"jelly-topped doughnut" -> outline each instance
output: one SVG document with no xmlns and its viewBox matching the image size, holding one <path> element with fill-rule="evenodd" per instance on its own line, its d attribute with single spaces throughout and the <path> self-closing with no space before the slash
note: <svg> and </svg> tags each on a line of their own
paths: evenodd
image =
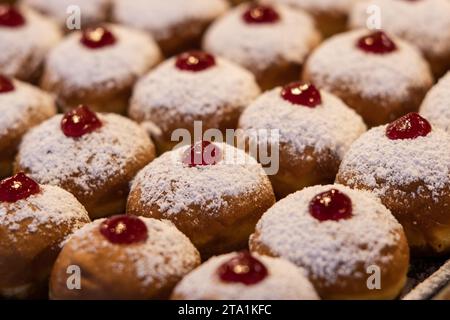
<svg viewBox="0 0 450 320">
<path fill-rule="evenodd" d="M 420 109 L 420 113 L 432 123 L 437 126 L 449 132 L 450 132 L 450 103 L 449 105 L 450 97 L 450 71 L 445 76 L 440 79 L 438 83 L 429 91 Z"/>
<path fill-rule="evenodd" d="M 281 198 L 291 193 L 311 185 L 333 183 L 342 158 L 353 141 L 366 131 L 366 127 L 361 117 L 343 103 L 340 99 L 325 91 L 317 89 L 314 85 L 302 82 L 294 82 L 283 87 L 279 87 L 265 93 L 257 99 L 245 110 L 240 119 L 239 128 L 244 130 L 244 138 L 248 140 L 247 146 L 255 143 L 261 149 L 267 148 L 267 145 L 279 144 L 279 169 L 275 175 L 269 175 L 277 197 Z M 279 139 L 273 142 L 274 136 L 267 140 L 267 130 L 277 130 Z"/>
<path fill-rule="evenodd" d="M 356 30 L 334 36 L 326 41 L 313 52 L 306 65 L 304 75 L 304 80 L 309 81 L 322 88 L 335 94 L 359 113 L 370 127 L 387 123 L 411 111 L 417 111 L 428 89 L 432 86 L 433 80 L 428 64 L 417 50 L 409 44 L 382 31 Z"/>
<path fill-rule="evenodd" d="M 26 81 L 37 81 L 41 75 L 43 63 L 50 49 L 56 45 L 61 39 L 62 35 L 56 23 L 36 12 L 26 7 L 0 4 L 0 53 L 0 73 Z"/>
<path fill-rule="evenodd" d="M 82 205 L 78 202 L 74 196 L 58 187 L 39 184 L 23 173 L 13 176 L 0 182 L 0 296 L 4 298 L 43 298 L 47 297 L 46 289 L 51 269 L 64 241 L 77 229 L 90 222 L 88 214 Z"/>
<path fill-rule="evenodd" d="M 0 178 L 8 176 L 12 173 L 12 166 L 17 150 L 19 144 L 23 135 L 34 126 L 51 117 L 56 113 L 56 109 L 54 99 L 48 94 L 26 83 L 1 75 L 0 76 L 0 173 Z"/>
<path fill-rule="evenodd" d="M 61 26 L 66 26 L 66 23 L 73 13 L 68 11 L 69 7 L 76 6 L 81 10 L 81 27 L 84 28 L 90 25 L 106 21 L 108 17 L 108 15 L 111 5 L 111 0 L 22 0 L 23 3 L 39 11 L 44 14 L 48 15 L 55 19 Z"/>
<path fill-rule="evenodd" d="M 320 40 L 319 32 L 315 28 L 313 20 L 306 13 L 283 6 L 271 6 L 251 4 L 243 4 L 231 10 L 212 24 L 205 36 L 203 46 L 206 50 L 240 64 L 254 73 L 262 89 L 266 90 L 298 79 L 303 64 L 307 56 Z"/>
<path fill-rule="evenodd" d="M 139 77 L 146 73 L 150 68 L 160 61 L 161 55 L 159 49 L 151 37 L 142 32 L 121 26 L 107 24 L 101 26 L 91 27 L 79 32 L 75 32 L 69 35 L 49 53 L 42 83 L 43 88 L 54 93 L 57 97 L 58 103 L 63 110 L 67 111 L 81 104 L 89 104 L 95 111 L 125 113 L 133 86 Z"/>
<path fill-rule="evenodd" d="M 171 136 L 174 130 L 181 128 L 194 132 L 194 121 L 202 121 L 202 129 L 205 131 L 212 128 L 220 129 L 224 134 L 226 129 L 235 129 L 241 112 L 259 95 L 260 91 L 253 74 L 229 61 L 202 51 L 188 51 L 166 61 L 138 82 L 133 94 L 130 106 L 129 114 L 131 118 L 139 122 L 143 122 L 145 127 L 149 128 L 160 153 L 171 149 L 177 143 L 171 141 Z"/>
<path fill-rule="evenodd" d="M 144 129 L 128 119 L 114 114 L 96 114 L 84 105 L 80 107 L 63 115 L 57 115 L 31 130 L 23 139 L 16 161 L 16 171 L 24 171 L 40 183 L 60 186 L 74 194 L 85 207 L 93 218 L 124 212 L 126 198 L 128 194 L 129 184 L 137 172 L 155 157 L 154 147 Z"/>
<path fill-rule="evenodd" d="M 118 300 L 137 300 L 160 299 L 168 298 L 174 286 L 188 273 L 200 264 L 200 257 L 198 252 L 186 236 L 184 235 L 170 222 L 132 216 L 122 215 L 96 221 L 87 225 L 74 234 L 67 242 L 59 255 L 52 272 L 50 283 L 50 298 L 68 300 L 97 300 L 101 299 Z M 80 288 L 76 290 L 70 290 L 67 285 L 68 277 L 67 269 L 73 265 L 78 266 L 80 271 Z"/>
<path fill-rule="evenodd" d="M 133 181 L 127 207 L 127 212 L 134 215 L 171 220 L 182 232 L 188 236 L 204 257 L 245 248 L 248 238 L 261 215 L 276 202 L 270 182 L 260 164 L 243 151 L 225 143 L 213 143 L 203 141 L 187 147 L 181 147 L 162 155 L 142 170 Z"/>
<path fill-rule="evenodd" d="M 409 250 L 402 226 L 397 222 L 388 209 L 371 193 L 352 189 L 341 185 L 325 185 L 306 188 L 285 198 L 268 210 L 257 224 L 255 233 L 250 237 L 250 248 L 254 252 L 271 256 L 277 256 L 287 259 L 306 270 L 309 278 L 322 299 L 395 299 L 405 285 L 407 272 L 409 267 Z M 374 274 L 376 278 L 370 279 Z"/>
<path fill-rule="evenodd" d="M 226 0 L 158 0 L 113 0 L 113 18 L 116 22 L 138 28 L 146 31 L 153 35 L 167 57 L 194 48 L 198 48 L 203 34 L 208 25 L 227 10 L 228 4 Z"/>
<path fill-rule="evenodd" d="M 275 3 L 288 5 L 298 9 L 302 9 L 310 13 L 315 19 L 317 25 L 322 34 L 326 37 L 342 32 L 346 30 L 348 17 L 352 7 L 358 0 L 262 0 L 262 3 L 269 3 L 273 4 Z"/>
<path fill-rule="evenodd" d="M 352 27 L 366 27 L 368 18 L 367 9 L 370 5 L 379 7 L 382 28 L 391 33 L 403 38 L 418 47 L 430 63 L 433 71 L 436 76 L 442 76 L 450 67 L 450 2 L 446 0 L 366 0 L 358 3 L 353 7 L 351 15 L 350 23 Z"/>
<path fill-rule="evenodd" d="M 304 271 L 286 260 L 264 256 L 256 256 L 245 251 L 237 253 L 231 253 L 211 258 L 206 262 L 186 276 L 176 287 L 172 295 L 172 300 L 318 300 L 318 296 L 312 284 L 306 277 Z"/>
<path fill-rule="evenodd" d="M 450 140 L 447 133 L 438 128 L 431 125 L 427 120 L 416 113 L 411 113 L 387 125 L 372 129 L 358 139 L 350 148 L 343 160 L 337 178 L 338 182 L 354 188 L 369 190 L 377 194 L 404 227 L 410 246 L 415 253 L 440 254 L 450 251 L 450 213 L 448 209 L 450 201 Z"/>
</svg>

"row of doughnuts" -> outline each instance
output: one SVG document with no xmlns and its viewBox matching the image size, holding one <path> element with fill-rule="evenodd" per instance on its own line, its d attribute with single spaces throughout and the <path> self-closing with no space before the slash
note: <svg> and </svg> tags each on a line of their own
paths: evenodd
<svg viewBox="0 0 450 320">
<path fill-rule="evenodd" d="M 260 164 L 245 152 L 226 144 L 203 142 L 169 151 L 148 164 L 133 153 L 153 150 L 151 144 L 131 143 L 126 139 L 139 132 L 126 119 L 116 115 L 96 114 L 84 106 L 62 116 L 55 116 L 34 129 L 25 138 L 17 159 L 20 172 L 25 159 L 32 159 L 25 171 L 0 182 L 1 249 L 4 272 L 2 295 L 9 297 L 26 297 L 40 290 L 53 267 L 50 285 L 52 299 L 88 298 L 161 298 L 169 296 L 173 287 L 192 270 L 173 293 L 173 298 L 227 298 L 252 297 L 313 299 L 312 285 L 324 299 L 395 298 L 404 286 L 411 248 L 414 254 L 446 254 L 450 248 L 448 240 L 450 218 L 447 210 L 450 159 L 446 151 L 450 141 L 446 132 L 433 126 L 417 113 L 411 113 L 385 126 L 376 127 L 361 135 L 345 154 L 336 181 L 344 185 L 325 185 L 305 188 L 276 203 L 271 184 Z M 75 197 L 58 187 L 38 184 L 35 180 L 68 188 L 64 180 L 83 183 L 88 189 L 72 191 L 87 195 L 89 188 L 100 189 L 95 183 L 106 183 L 103 188 L 115 186 L 107 183 L 133 171 L 121 167 L 126 156 L 132 164 L 143 168 L 133 180 L 127 202 L 127 216 L 118 216 L 89 223 L 89 214 Z M 193 271 L 201 259 L 245 247 L 250 236 L 249 246 L 254 254 L 283 258 L 304 269 L 304 274 L 297 281 L 305 283 L 295 295 L 289 289 L 268 295 L 268 286 L 289 281 L 280 275 L 278 280 L 272 279 L 272 274 L 260 274 L 260 264 L 267 268 L 272 262 L 242 254 L 217 260 L 226 264 L 251 265 L 252 274 L 222 275 L 214 259 Z M 82 279 L 82 291 L 67 287 L 67 267 L 78 265 L 89 277 Z M 384 284 L 380 292 L 367 288 L 367 269 L 372 266 L 379 267 Z M 72 162 L 77 162 L 85 172 L 73 174 Z M 212 280 L 194 291 L 201 276 Z M 241 289 L 253 284 L 261 286 L 247 293 Z M 67 159 L 74 152 L 82 158 Z M 92 150 L 103 150 L 110 158 L 98 153 Z M 298 108 L 310 109 L 306 104 L 297 104 Z M 110 171 L 112 176 L 105 181 L 103 176 Z M 29 264 L 41 266 L 38 273 Z M 88 180 L 99 173 L 98 180 Z M 141 141 L 149 141 L 144 133 Z M 179 238 L 177 247 L 171 242 Z M 95 148 L 85 147 L 95 142 Z M 118 286 L 117 278 L 124 282 Z M 80 227 L 74 236 L 69 235 Z"/>
<path fill-rule="evenodd" d="M 450 90 L 446 76 L 427 95 L 420 115 L 412 113 L 393 121 L 407 112 L 417 110 L 433 79 L 426 63 L 408 43 L 381 32 L 353 31 L 336 37 L 321 45 L 306 63 L 304 79 L 315 83 L 295 82 L 268 91 L 261 95 L 256 76 L 216 52 L 191 51 L 167 60 L 143 77 L 135 87 L 128 114 L 142 126 L 122 116 L 92 111 L 122 111 L 135 81 L 161 60 L 159 50 L 148 35 L 115 25 L 107 25 L 71 35 L 50 53 L 44 73 L 44 88 L 57 94 L 58 105 L 70 109 L 82 102 L 92 107 L 81 106 L 58 116 L 51 95 L 6 75 L 0 78 L 0 108 L 5 105 L 0 143 L 6 175 L 13 169 L 18 175 L 0 182 L 0 240 L 2 256 L 0 294 L 7 297 L 28 297 L 43 290 L 50 274 L 50 296 L 55 299 L 86 298 L 146 299 L 151 298 L 198 299 L 240 299 L 395 298 L 404 285 L 409 258 L 407 238 L 413 253 L 444 254 L 449 250 L 448 184 L 450 161 L 446 153 L 448 141 L 447 133 L 446 103 Z M 240 127 L 249 139 L 254 129 L 281 129 L 280 173 L 268 178 L 256 160 L 232 146 L 205 142 L 165 153 L 155 160 L 156 150 L 144 129 L 150 132 L 159 153 L 172 149 L 170 134 L 175 128 L 191 128 L 193 120 L 202 120 L 210 128 Z M 254 23 L 274 23 L 255 19 L 255 10 L 275 21 L 281 17 L 277 7 L 252 7 L 241 14 Z M 384 285 L 382 291 L 369 291 L 366 285 L 367 267 L 380 266 Z M 67 268 L 74 265 L 82 267 L 82 290 L 69 290 Z M 275 204 L 275 194 L 280 198 L 311 185 L 334 183 L 335 176 L 340 184 L 373 192 L 356 191 L 338 184 L 304 189 Z M 248 244 L 252 253 L 232 253 L 214 258 L 199 267 L 202 258 L 244 248 Z M 129 214 L 90 222 L 94 219 L 125 211 Z M 369 115 L 360 108 L 369 104 L 376 111 Z M 367 126 L 390 123 L 367 131 Z M 94 87 L 79 87 L 98 80 Z M 205 150 L 210 153 L 209 161 L 204 159 Z M 57 91 L 68 88 L 68 94 Z"/>
</svg>

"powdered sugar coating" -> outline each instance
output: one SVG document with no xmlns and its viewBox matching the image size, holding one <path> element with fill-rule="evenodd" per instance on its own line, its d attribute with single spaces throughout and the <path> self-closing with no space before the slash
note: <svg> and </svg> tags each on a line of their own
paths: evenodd
<svg viewBox="0 0 450 320">
<path fill-rule="evenodd" d="M 145 205 L 157 205 L 163 216 L 170 217 L 182 212 L 190 212 L 192 206 L 201 206 L 201 211 L 212 215 L 221 212 L 222 208 L 228 206 L 225 196 L 234 197 L 240 197 L 246 194 L 257 194 L 261 187 L 271 188 L 270 183 L 261 165 L 253 158 L 242 151 L 224 143 L 215 143 L 223 155 L 223 160 L 214 165 L 190 167 L 182 163 L 183 154 L 188 147 L 181 147 L 164 154 L 145 167 L 137 176 L 133 182 L 131 193 L 136 188 L 141 189 L 140 201 Z"/>
<path fill-rule="evenodd" d="M 435 125 L 449 132 L 450 132 L 450 71 L 444 77 L 440 79 L 438 83 L 429 91 L 422 105 L 420 110 L 421 114 L 427 118 L 431 122 Z"/>
<path fill-rule="evenodd" d="M 136 157 L 152 147 L 151 142 L 144 130 L 135 123 L 123 117 L 113 114 L 97 114 L 102 122 L 102 128 L 78 138 L 66 137 L 60 127 L 62 115 L 57 115 L 31 130 L 24 138 L 20 147 L 17 159 L 17 163 L 20 168 L 28 172 L 31 177 L 43 184 L 60 185 L 70 180 L 84 195 L 92 195 L 112 177 L 119 175 L 125 175 L 125 169 Z"/>
<path fill-rule="evenodd" d="M 113 12 L 114 21 L 148 31 L 157 39 L 161 39 L 170 36 L 170 30 L 180 25 L 195 21 L 206 22 L 211 21 L 226 11 L 228 7 L 228 3 L 224 0 L 163 0 L 135 0 L 131 1 L 127 0 L 113 0 L 114 7 Z"/>
<path fill-rule="evenodd" d="M 357 48 L 357 41 L 362 37 L 371 33 L 366 30 L 356 30 L 337 35 L 329 39 L 313 52 L 307 63 L 306 69 L 311 80 L 317 85 L 326 90 L 332 91 L 338 86 L 343 90 L 347 90 L 368 99 L 393 99 L 401 101 L 407 98 L 412 90 L 431 86 L 433 79 L 428 65 L 417 50 L 406 42 L 395 37 L 391 37 L 397 46 L 397 50 L 388 54 L 377 54 L 367 53 Z"/>
<path fill-rule="evenodd" d="M 345 14 L 349 12 L 351 7 L 359 0 L 262 0 L 263 3 L 275 3 L 288 5 L 293 7 L 298 8 L 305 10 L 314 14 L 320 13 L 324 13 L 331 14 L 341 13 Z"/>
<path fill-rule="evenodd" d="M 24 128 L 29 129 L 29 125 L 35 125 L 34 121 L 52 116 L 56 113 L 56 109 L 53 98 L 49 94 L 21 81 L 13 80 L 14 90 L 12 91 L 0 94 L 0 140 L 4 137 L 7 137 L 8 134 L 17 130 L 24 131 Z M 0 146 L 3 144 L 0 141 Z"/>
<path fill-rule="evenodd" d="M 308 147 L 312 147 L 318 152 L 330 150 L 342 158 L 353 141 L 366 131 L 366 127 L 361 117 L 343 103 L 340 99 L 325 91 L 321 90 L 322 104 L 313 108 L 292 104 L 281 97 L 281 88 L 276 88 L 263 94 L 246 109 L 240 119 L 240 127 L 250 133 L 256 129 L 279 130 L 279 142 L 286 145 L 293 154 L 300 154 Z"/>
<path fill-rule="evenodd" d="M 22 0 L 23 3 L 45 14 L 47 14 L 54 18 L 61 25 L 65 25 L 68 18 L 73 12 L 68 13 L 68 8 L 72 6 L 78 6 L 81 10 L 82 27 L 86 24 L 90 24 L 96 22 L 100 22 L 106 20 L 111 0 Z"/>
<path fill-rule="evenodd" d="M 338 278 L 349 277 L 359 279 L 368 275 L 357 270 L 363 265 L 365 270 L 369 265 L 389 263 L 393 259 L 392 255 L 385 253 L 387 249 L 397 246 L 403 231 L 401 226 L 381 202 L 369 192 L 354 190 L 341 185 L 312 186 L 291 195 L 277 203 L 263 215 L 256 228 L 259 242 L 268 247 L 272 253 L 287 259 L 306 269 L 310 279 L 321 279 L 328 284 L 333 284 Z M 314 218 L 309 212 L 309 203 L 315 196 L 332 188 L 337 189 L 347 195 L 352 201 L 353 213 L 350 219 L 320 221 Z"/>
<path fill-rule="evenodd" d="M 85 222 L 89 221 L 88 213 L 72 194 L 58 187 L 42 185 L 40 193 L 31 196 L 13 203 L 0 202 L 0 225 L 6 227 L 10 232 L 5 234 L 13 240 L 17 238 L 16 231 L 20 230 L 22 224 L 26 223 L 26 232 L 33 233 L 38 232 L 51 232 L 52 229 L 57 228 L 63 224 L 67 225 L 71 230 L 79 229 Z"/>
<path fill-rule="evenodd" d="M 256 284 L 248 286 L 240 283 L 228 283 L 221 281 L 217 273 L 218 268 L 236 255 L 236 252 L 212 258 L 186 276 L 178 285 L 173 292 L 174 297 L 181 296 L 186 299 L 199 300 L 209 299 L 224 300 L 318 300 L 319 298 L 314 288 L 305 275 L 304 270 L 287 261 L 282 259 L 263 256 L 255 257 L 262 262 L 268 270 L 268 276 L 260 282 Z"/>
<path fill-rule="evenodd" d="M 92 254 L 101 251 L 119 252 L 119 255 L 114 255 L 115 261 L 99 261 L 104 263 L 103 268 L 108 268 L 113 264 L 116 272 L 131 265 L 135 270 L 135 277 L 141 281 L 143 287 L 158 283 L 172 277 L 181 277 L 197 266 L 200 260 L 198 252 L 187 237 L 183 234 L 169 221 L 141 217 L 140 219 L 147 225 L 148 237 L 145 242 L 132 245 L 117 245 L 110 242 L 103 236 L 97 236 L 93 242 L 92 239 L 94 233 L 99 233 L 100 224 L 106 219 L 100 219 L 86 225 L 71 236 L 66 245 L 71 247 L 73 251 L 81 253 L 86 252 Z M 109 272 L 107 269 L 103 272 Z"/>
<path fill-rule="evenodd" d="M 368 18 L 367 9 L 371 4 L 380 7 L 382 28 L 389 32 L 405 39 L 419 48 L 424 52 L 430 53 L 433 55 L 445 55 L 450 53 L 450 2 L 447 0 L 427 0 L 415 1 L 372 0 L 360 2 L 356 4 L 351 12 L 350 25 L 358 28 L 366 26 L 366 22 Z"/>
<path fill-rule="evenodd" d="M 25 25 L 15 28 L 0 27 L 0 61 L 0 72 L 6 75 L 23 79 L 27 79 L 35 75 L 39 70 L 49 50 L 57 44 L 61 39 L 62 35 L 58 27 L 52 20 L 48 19 L 28 8 L 24 7 L 19 8 L 26 21 Z"/>
<path fill-rule="evenodd" d="M 116 89 L 124 89 L 131 85 L 160 60 L 161 52 L 152 38 L 144 33 L 121 26 L 113 25 L 105 25 L 116 36 L 116 44 L 98 49 L 91 49 L 86 47 L 80 42 L 81 32 L 75 32 L 66 37 L 60 44 L 51 51 L 48 57 L 45 75 L 45 81 L 57 85 L 61 94 L 79 93 L 85 91 Z"/>
<path fill-rule="evenodd" d="M 280 20 L 274 23 L 262 24 L 255 25 L 246 23 L 242 18 L 243 13 L 248 9 L 249 5 L 243 4 L 233 9 L 214 23 L 207 32 L 204 39 L 204 49 L 235 62 L 254 72 L 265 70 L 274 63 L 284 62 L 302 64 L 313 47 L 318 43 L 320 36 L 314 25 L 313 20 L 305 13 L 283 6 L 273 6 L 280 16 Z"/>
<path fill-rule="evenodd" d="M 372 129 L 365 133 L 352 145 L 342 161 L 338 176 L 350 174 L 353 178 L 347 181 L 347 184 L 360 183 L 373 189 L 376 194 L 383 195 L 391 187 L 405 186 L 417 182 L 423 182 L 426 188 L 432 193 L 433 197 L 438 197 L 449 184 L 450 164 L 450 140 L 447 133 L 437 128 L 433 128 L 432 132 L 426 136 L 414 139 L 392 140 L 386 136 L 386 126 L 381 126 Z M 380 185 L 377 180 L 384 181 Z"/>
<path fill-rule="evenodd" d="M 130 115 L 135 118 L 143 118 L 147 120 L 152 120 L 152 114 L 160 108 L 166 109 L 165 115 L 170 119 L 193 119 L 206 114 L 221 118 L 221 114 L 225 113 L 225 108 L 231 108 L 236 109 L 240 112 L 255 98 L 259 95 L 260 91 L 253 74 L 242 68 L 221 58 L 216 58 L 216 65 L 208 69 L 198 72 L 181 71 L 175 65 L 176 58 L 172 58 L 163 63 L 138 82 L 133 95 L 130 108 Z M 164 127 L 164 123 L 158 123 L 159 127 Z"/>
</svg>

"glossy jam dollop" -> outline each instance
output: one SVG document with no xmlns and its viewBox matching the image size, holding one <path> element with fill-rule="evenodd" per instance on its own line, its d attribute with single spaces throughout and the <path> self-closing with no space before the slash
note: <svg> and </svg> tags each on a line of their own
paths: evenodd
<svg viewBox="0 0 450 320">
<path fill-rule="evenodd" d="M 359 39 L 357 43 L 358 48 L 366 52 L 376 54 L 385 54 L 393 52 L 397 50 L 397 45 L 382 31 L 376 31 Z"/>
<path fill-rule="evenodd" d="M 424 118 L 417 113 L 410 113 L 406 115 L 389 124 L 386 128 L 386 135 L 389 139 L 393 140 L 408 139 L 413 139 L 426 136 L 432 131 L 432 127 L 430 123 Z"/>
<path fill-rule="evenodd" d="M 180 70 L 186 71 L 197 72 L 205 70 L 210 68 L 216 65 L 215 57 L 207 52 L 201 51 L 191 51 L 180 54 L 177 58 L 175 65 Z"/>
<path fill-rule="evenodd" d="M 117 42 L 116 38 L 112 32 L 105 27 L 91 27 L 93 28 L 88 28 L 83 31 L 81 39 L 81 43 L 85 46 L 91 49 L 98 49 L 113 45 Z"/>
<path fill-rule="evenodd" d="M 245 22 L 249 24 L 265 24 L 274 23 L 280 20 L 280 15 L 273 7 L 264 5 L 251 5 L 244 13 L 242 17 Z"/>
<path fill-rule="evenodd" d="M 338 221 L 342 219 L 349 219 L 352 215 L 352 201 L 348 196 L 336 189 L 331 189 L 331 190 L 321 193 L 315 196 L 311 201 L 309 207 L 310 214 L 315 218 L 320 221 L 325 221 L 329 220 Z"/>
<path fill-rule="evenodd" d="M 14 91 L 15 88 L 13 82 L 9 78 L 2 75 L 0 75 L 0 94 L 3 93 L 7 93 L 13 91 Z"/>
<path fill-rule="evenodd" d="M 120 244 L 127 245 L 144 242 L 148 239 L 148 231 L 147 227 L 143 221 L 139 218 L 134 216 L 128 215 L 121 215 L 109 218 L 101 223 L 100 228 L 100 233 L 110 242 L 114 244 Z"/>
<path fill-rule="evenodd" d="M 283 87 L 281 93 L 282 98 L 287 101 L 291 102 L 293 104 L 300 105 L 308 107 L 313 108 L 321 104 L 322 104 L 322 100 L 320 92 L 314 85 L 302 82 L 294 82 Z"/>
<path fill-rule="evenodd" d="M 13 203 L 18 201 L 29 197 L 40 192 L 40 188 L 39 184 L 29 177 L 23 173 L 18 173 L 12 177 L 5 179 L 0 182 L 0 201 L 3 202 Z"/>
<path fill-rule="evenodd" d="M 208 141 L 201 141 L 196 143 L 186 150 L 183 154 L 182 160 L 183 164 L 187 165 L 191 167 L 201 166 L 214 165 L 218 163 L 222 158 L 222 152 L 218 146 Z"/>
<path fill-rule="evenodd" d="M 228 283 L 240 283 L 246 285 L 254 285 L 260 282 L 265 279 L 268 275 L 268 271 L 264 264 L 256 258 L 251 255 L 248 251 L 244 251 L 239 253 L 228 261 L 223 264 L 218 268 L 217 272 L 221 281 Z"/>
<path fill-rule="evenodd" d="M 8 5 L 2 4 L 4 5 L 0 5 L 0 26 L 12 28 L 23 26 L 26 22 L 24 17 L 14 6 Z"/>
<path fill-rule="evenodd" d="M 92 132 L 98 129 L 102 126 L 102 123 L 98 117 L 95 112 L 91 111 L 87 106 L 82 105 L 77 108 L 66 113 L 63 118 L 61 122 L 61 128 L 63 132 L 67 137 L 78 138 L 84 135 Z"/>
</svg>

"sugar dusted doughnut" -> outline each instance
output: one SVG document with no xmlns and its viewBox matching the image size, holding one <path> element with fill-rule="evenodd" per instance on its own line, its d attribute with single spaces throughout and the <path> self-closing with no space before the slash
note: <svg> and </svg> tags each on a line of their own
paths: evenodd
<svg viewBox="0 0 450 320">
<path fill-rule="evenodd" d="M 224 143 L 216 144 L 203 141 L 188 147 L 181 147 L 162 155 L 142 170 L 133 181 L 127 205 L 127 212 L 134 215 L 171 220 L 183 233 L 188 236 L 204 257 L 241 249 L 245 247 L 249 236 L 262 213 L 275 203 L 275 199 L 270 182 L 261 166 L 243 151 Z"/>
<path fill-rule="evenodd" d="M 313 85 L 302 82 L 295 82 L 283 87 L 279 87 L 265 93 L 261 96 L 246 109 L 240 119 L 239 128 L 244 130 L 244 138 L 248 140 L 247 145 L 256 143 L 260 149 L 267 148 L 266 144 L 279 144 L 279 169 L 277 173 L 269 176 L 278 199 L 310 185 L 333 183 L 342 158 L 352 142 L 365 132 L 366 127 L 361 118 L 338 98 L 324 90 L 320 91 Z M 265 140 L 266 130 L 279 130 L 279 141 Z M 264 130 L 261 134 L 260 130 Z"/>
<path fill-rule="evenodd" d="M 204 31 L 212 21 L 224 13 L 228 7 L 227 0 L 166 0 L 162 1 L 158 0 L 113 0 L 113 18 L 116 22 L 144 30 L 153 35 L 167 57 L 194 48 L 198 48 Z"/>
<path fill-rule="evenodd" d="M 23 135 L 34 126 L 51 117 L 56 113 L 56 109 L 54 99 L 48 94 L 26 83 L 0 75 L 0 173 L 0 178 L 8 176 L 12 173 L 12 166 L 17 150 L 19 144 Z"/>
<path fill-rule="evenodd" d="M 145 131 L 135 123 L 128 119 L 114 114 L 97 114 L 93 112 L 86 106 L 82 106 L 64 115 L 57 115 L 31 130 L 24 138 L 17 155 L 15 168 L 16 172 L 23 171 L 41 183 L 59 186 L 74 194 L 86 208 L 92 218 L 96 218 L 113 214 L 124 212 L 130 182 L 138 171 L 151 161 L 155 156 L 154 147 Z"/>
<path fill-rule="evenodd" d="M 266 90 L 298 79 L 298 77 L 306 58 L 313 48 L 317 46 L 320 41 L 320 36 L 314 25 L 312 18 L 305 13 L 283 6 L 267 6 L 251 4 L 243 4 L 231 10 L 212 24 L 205 36 L 203 43 L 204 49 L 217 55 L 228 59 L 241 65 L 254 73 L 262 89 Z"/>
<path fill-rule="evenodd" d="M 259 95 L 260 90 L 252 73 L 226 60 L 201 51 L 188 51 L 163 63 L 138 82 L 133 94 L 130 105 L 129 114 L 131 118 L 143 124 L 146 128 L 150 128 L 151 135 L 155 142 L 159 153 L 171 150 L 176 143 L 172 141 L 171 136 L 174 130 L 182 128 L 187 129 L 193 134 L 195 121 L 202 121 L 202 129 L 205 131 L 212 128 L 220 129 L 225 135 L 225 129 L 235 129 L 241 112 Z"/>
<path fill-rule="evenodd" d="M 359 113 L 369 127 L 385 124 L 409 112 L 417 111 L 426 93 L 433 83 L 433 79 L 427 63 L 416 49 L 409 44 L 395 37 L 392 37 L 381 31 L 371 32 L 364 30 L 357 30 L 337 35 L 324 42 L 310 57 L 305 68 L 304 79 L 338 96 L 348 105 Z"/>
<path fill-rule="evenodd" d="M 442 254 L 450 252 L 450 214 L 448 210 L 450 203 L 450 155 L 448 151 L 450 147 L 450 140 L 447 133 L 436 127 L 432 127 L 427 120 L 415 113 L 411 113 L 386 126 L 381 126 L 373 129 L 364 134 L 353 144 L 343 160 L 337 178 L 337 182 L 359 189 L 370 190 L 379 196 L 384 204 L 388 208 L 404 227 L 411 248 L 415 254 Z"/>
<path fill-rule="evenodd" d="M 252 256 L 246 251 L 238 253 L 230 253 L 212 258 L 186 276 L 177 286 L 172 295 L 172 299 L 177 300 L 315 300 L 319 299 L 313 286 L 306 277 L 304 271 L 286 260 L 264 256 Z"/>
<path fill-rule="evenodd" d="M 450 97 L 450 71 L 445 76 L 441 78 L 437 84 L 428 92 L 426 97 L 420 109 L 420 113 L 433 124 L 450 133 L 450 103 L 449 105 Z"/>
<path fill-rule="evenodd" d="M 7 298 L 39 298 L 48 296 L 45 292 L 51 269 L 56 258 L 61 249 L 62 244 L 69 235 L 90 221 L 87 213 L 83 206 L 69 193 L 58 187 L 40 185 L 22 173 L 0 182 L 0 297 Z"/>
<path fill-rule="evenodd" d="M 306 269 L 308 276 L 322 299 L 395 299 L 405 285 L 409 262 L 409 250 L 403 228 L 375 196 L 367 192 L 355 190 L 339 185 L 327 185 L 310 187 L 293 194 L 282 200 L 266 212 L 258 223 L 255 232 L 250 239 L 250 248 L 254 252 L 271 256 L 278 256 L 289 260 L 297 265 Z M 377 290 L 369 289 L 368 280 L 375 268 L 379 272 L 380 286 Z"/>
<path fill-rule="evenodd" d="M 106 25 L 97 27 L 88 28 L 81 32 L 75 32 L 69 35 L 49 53 L 42 83 L 43 88 L 54 93 L 57 97 L 58 103 L 63 110 L 67 111 L 81 104 L 89 104 L 95 111 L 123 113 L 126 111 L 132 88 L 138 78 L 144 74 L 153 66 L 158 63 L 161 57 L 159 49 L 151 37 L 142 32 L 118 25 Z"/>
<path fill-rule="evenodd" d="M 114 300 L 134 300 L 163 299 L 168 297 L 176 284 L 185 275 L 200 264 L 200 255 L 186 236 L 176 229 L 171 222 L 131 216 L 115 216 L 108 219 L 101 219 L 87 225 L 72 236 L 66 243 L 53 268 L 50 283 L 50 298 L 60 300 L 97 300 L 101 299 Z M 81 286 L 79 290 L 68 290 L 67 285 L 67 268 L 72 265 L 80 267 L 81 281 Z"/>
<path fill-rule="evenodd" d="M 4 4 L 0 4 L 0 53 L 0 73 L 12 77 L 27 81 L 37 81 L 42 73 L 42 69 L 45 58 L 48 53 L 60 40 L 62 35 L 56 23 L 32 10 L 28 8 L 8 5 Z"/>
<path fill-rule="evenodd" d="M 325 37 L 328 37 L 334 34 L 342 32 L 346 30 L 348 17 L 352 7 L 358 0 L 262 0 L 263 3 L 275 3 L 288 5 L 298 9 L 302 9 L 310 13 L 315 19 L 318 28 Z"/>
<path fill-rule="evenodd" d="M 368 18 L 366 11 L 369 5 L 376 5 L 380 9 L 382 25 L 382 28 L 389 32 L 405 39 L 419 48 L 430 63 L 433 71 L 436 76 L 442 76 L 450 67 L 450 2 L 447 0 L 423 0 L 417 1 L 399 0 L 395 1 L 389 0 L 365 0 L 357 4 L 352 8 L 350 26 L 359 28 L 366 27 L 366 22 Z"/>
</svg>

